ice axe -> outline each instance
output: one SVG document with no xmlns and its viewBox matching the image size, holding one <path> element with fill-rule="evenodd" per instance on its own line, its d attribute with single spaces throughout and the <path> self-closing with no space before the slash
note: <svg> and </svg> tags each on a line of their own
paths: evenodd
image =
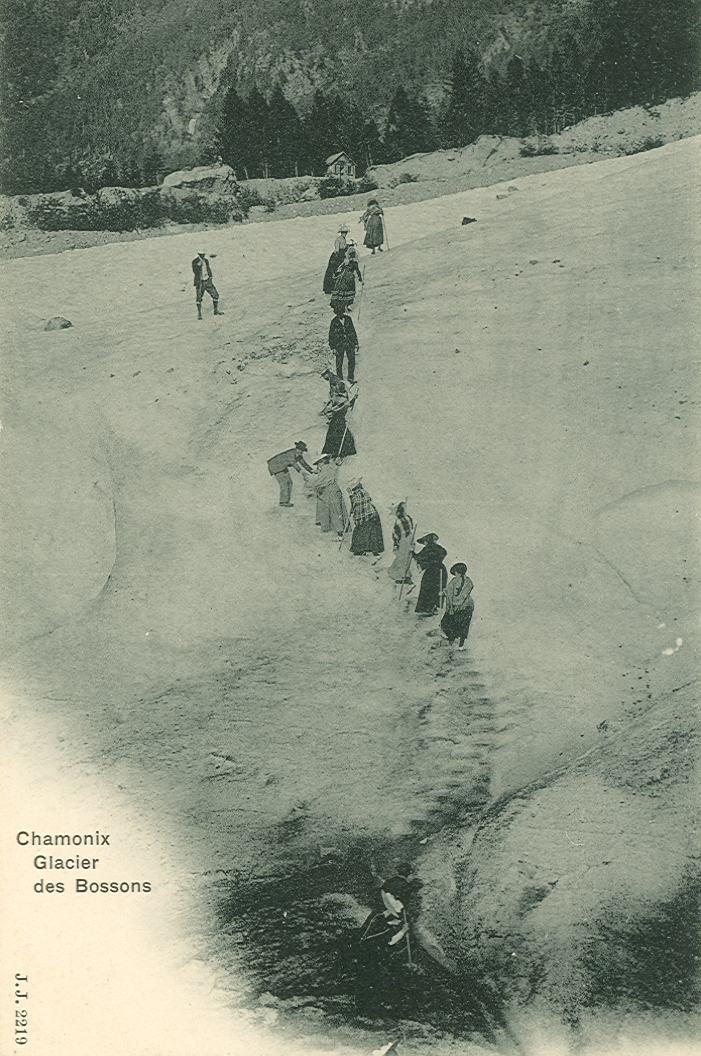
<svg viewBox="0 0 701 1056">
<path fill-rule="evenodd" d="M 408 562 L 405 569 L 400 588 L 399 599 L 397 600 L 401 601 L 403 590 L 405 583 L 406 576 L 408 573 L 410 567 L 413 554 L 413 545 L 416 532 L 416 524 L 414 524 L 410 542 Z"/>
<path fill-rule="evenodd" d="M 365 266 L 363 266 L 363 269 L 361 283 L 361 289 L 360 296 L 358 300 L 358 316 L 357 318 L 359 323 L 360 315 L 360 311 L 364 286 Z"/>
</svg>

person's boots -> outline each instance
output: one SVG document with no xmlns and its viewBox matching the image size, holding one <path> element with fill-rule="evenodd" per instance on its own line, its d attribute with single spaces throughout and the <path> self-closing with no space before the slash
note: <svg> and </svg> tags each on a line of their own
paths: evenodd
<svg viewBox="0 0 701 1056">
<path fill-rule="evenodd" d="M 218 304 L 218 300 L 213 301 L 214 307 L 213 314 L 216 315 L 223 315 L 224 313 L 220 311 L 219 312 Z"/>
<path fill-rule="evenodd" d="M 202 321 L 202 317 L 201 304 L 197 303 L 198 319 Z"/>
</svg>

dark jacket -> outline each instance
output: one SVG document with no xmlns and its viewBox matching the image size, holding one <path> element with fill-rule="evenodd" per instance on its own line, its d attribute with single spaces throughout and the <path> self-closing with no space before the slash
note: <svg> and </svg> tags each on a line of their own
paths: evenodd
<svg viewBox="0 0 701 1056">
<path fill-rule="evenodd" d="M 328 344 L 332 350 L 354 348 L 358 348 L 358 339 L 352 319 L 348 314 L 341 317 L 334 316 L 330 324 Z"/>
<path fill-rule="evenodd" d="M 298 468 L 298 463 L 311 473 L 314 472 L 313 468 L 307 464 L 303 457 L 302 452 L 298 447 L 287 450 L 276 455 L 269 459 L 267 464 L 271 475 L 274 475 L 292 467 Z"/>
<path fill-rule="evenodd" d="M 212 280 L 212 271 L 209 262 L 206 258 L 202 258 L 198 256 L 192 262 L 192 268 L 194 275 L 193 285 L 197 286 L 208 280 Z"/>
</svg>

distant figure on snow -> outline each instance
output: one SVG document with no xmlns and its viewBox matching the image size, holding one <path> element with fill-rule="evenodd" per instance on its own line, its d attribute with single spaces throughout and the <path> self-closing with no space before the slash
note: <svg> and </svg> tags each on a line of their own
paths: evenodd
<svg viewBox="0 0 701 1056">
<path fill-rule="evenodd" d="M 471 596 L 474 584 L 467 574 L 467 566 L 463 563 L 457 563 L 451 567 L 450 572 L 454 577 L 448 584 L 445 594 L 446 600 L 446 612 L 441 622 L 441 628 L 451 645 L 457 638 L 459 651 L 463 651 L 474 609 L 474 602 Z"/>
<path fill-rule="evenodd" d="M 307 479 L 308 485 L 316 495 L 316 522 L 321 528 L 322 532 L 335 531 L 339 537 L 343 536 L 348 514 L 343 494 L 337 483 L 338 467 L 331 463 L 330 455 L 326 454 L 315 462 L 318 467 L 318 472 Z"/>
<path fill-rule="evenodd" d="M 290 507 L 294 504 L 290 501 L 292 489 L 292 480 L 289 473 L 289 467 L 301 472 L 300 466 L 313 475 L 314 469 L 306 463 L 302 454 L 308 450 L 307 445 L 301 441 L 297 441 L 294 448 L 282 452 L 269 459 L 267 464 L 270 474 L 277 478 L 280 490 L 280 497 L 279 506 Z"/>
<path fill-rule="evenodd" d="M 395 582 L 413 586 L 410 568 L 412 555 L 410 550 L 414 528 L 414 522 L 406 511 L 406 502 L 401 502 L 391 510 L 395 517 L 395 521 L 392 533 L 393 547 L 395 557 L 393 563 L 387 570 L 388 574 Z"/>
<path fill-rule="evenodd" d="M 341 305 L 334 308 L 335 315 L 330 324 L 328 343 L 335 355 L 336 361 L 336 375 L 343 380 L 343 370 L 344 356 L 347 360 L 348 368 L 348 382 L 354 383 L 356 353 L 358 346 L 358 340 L 356 331 L 351 317 L 346 313 L 345 306 Z"/>
<path fill-rule="evenodd" d="M 334 312 L 341 307 L 346 309 L 351 307 L 355 298 L 356 288 L 356 275 L 362 286 L 362 276 L 358 265 L 357 252 L 354 246 L 350 246 L 346 253 L 346 257 L 337 270 L 330 304 Z"/>
<path fill-rule="evenodd" d="M 330 420 L 322 452 L 335 459 L 340 459 L 357 454 L 353 436 L 347 425 L 347 415 L 353 407 L 355 401 L 350 399 L 345 385 L 341 382 L 339 387 L 329 403 L 329 410 Z"/>
<path fill-rule="evenodd" d="M 369 199 L 365 213 L 360 217 L 365 227 L 365 232 L 364 245 L 375 253 L 377 248 L 381 253 L 384 240 L 383 212 L 376 199 Z"/>
<path fill-rule="evenodd" d="M 213 282 L 212 269 L 204 251 L 192 260 L 192 268 L 194 275 L 194 284 L 196 291 L 196 302 L 198 314 L 198 319 L 202 320 L 202 300 L 205 292 L 209 293 L 213 301 L 213 315 L 224 315 L 218 308 L 219 294 Z"/>
<path fill-rule="evenodd" d="M 447 555 L 447 551 L 437 543 L 439 536 L 434 533 L 429 533 L 417 541 L 424 548 L 414 555 L 414 559 L 423 571 L 420 590 L 415 610 L 419 616 L 433 616 L 439 610 L 441 603 L 441 596 L 445 589 L 447 581 L 447 572 L 443 563 L 444 559 Z"/>
<path fill-rule="evenodd" d="M 362 555 L 369 552 L 378 557 L 384 550 L 383 534 L 379 514 L 368 493 L 362 486 L 361 478 L 357 478 L 349 483 L 348 487 L 354 524 L 350 550 L 353 555 Z"/>
</svg>

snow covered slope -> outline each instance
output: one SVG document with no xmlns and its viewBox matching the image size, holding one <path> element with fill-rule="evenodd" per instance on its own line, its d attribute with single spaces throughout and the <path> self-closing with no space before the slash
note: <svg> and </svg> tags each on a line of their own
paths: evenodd
<svg viewBox="0 0 701 1056">
<path fill-rule="evenodd" d="M 340 838 L 407 836 L 453 808 L 478 807 L 598 744 L 597 726 L 623 724 L 695 675 L 698 466 L 697 266 L 699 137 L 642 154 L 391 209 L 387 214 L 391 251 L 363 259 L 366 283 L 360 305 L 359 400 L 351 423 L 359 454 L 342 467 L 340 482 L 361 474 L 380 511 L 389 548 L 392 504 L 406 497 L 421 534 L 435 530 L 454 561 L 464 560 L 475 583 L 475 615 L 466 653 L 452 659 L 403 604 L 386 575 L 320 536 L 297 477 L 291 510 L 281 510 L 265 460 L 299 439 L 320 452 L 329 307 L 319 288 L 340 216 L 307 218 L 145 241 L 15 261 L 2 267 L 6 332 L 3 428 L 7 679 L 34 714 L 52 711 L 97 747 L 90 780 L 110 782 L 116 756 L 122 785 L 148 795 L 148 817 L 166 809 L 197 865 L 261 862 L 271 825 L 303 817 L 305 847 Z M 210 254 L 225 316 L 196 320 L 189 260 L 202 248 Z M 490 713 L 481 738 L 469 729 L 469 707 L 478 698 Z M 73 321 L 70 330 L 43 332 L 45 320 L 60 313 Z M 446 731 L 461 744 L 458 764 L 446 748 Z"/>
</svg>

